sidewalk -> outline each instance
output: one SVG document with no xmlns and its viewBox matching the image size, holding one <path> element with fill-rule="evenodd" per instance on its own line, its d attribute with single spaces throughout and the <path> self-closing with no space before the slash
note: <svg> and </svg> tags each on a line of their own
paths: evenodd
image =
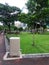
<svg viewBox="0 0 49 65">
<path fill-rule="evenodd" d="M 49 65 L 49 56 L 47 59 L 46 57 L 42 58 L 25 58 L 17 60 L 5 61 L 4 62 L 3 57 L 5 53 L 5 48 L 4 41 L 4 37 L 2 33 L 0 36 L 0 65 Z"/>
</svg>

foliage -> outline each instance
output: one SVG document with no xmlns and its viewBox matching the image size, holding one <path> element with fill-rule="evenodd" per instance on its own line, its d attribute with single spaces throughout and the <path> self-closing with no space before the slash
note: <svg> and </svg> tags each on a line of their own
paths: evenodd
<svg viewBox="0 0 49 65">
<path fill-rule="evenodd" d="M 17 7 L 11 6 L 9 6 L 6 2 L 5 6 L 4 4 L 0 4 L 0 16 L 1 14 L 0 21 L 1 19 L 4 23 L 4 24 L 8 26 L 8 27 L 10 31 L 10 23 L 15 21 L 16 19 L 17 21 L 18 14 L 19 13 L 20 13 L 21 10 Z M 14 12 L 18 12 L 18 13 L 16 13 L 14 14 Z M 13 14 L 12 14 L 12 13 L 13 13 Z"/>
<path fill-rule="evenodd" d="M 18 29 L 15 25 L 14 27 L 14 30 L 17 31 L 18 31 Z"/>
<path fill-rule="evenodd" d="M 18 16 L 18 20 L 24 23 L 27 23 L 28 18 L 27 20 L 27 14 L 23 13 L 20 13 Z"/>
<path fill-rule="evenodd" d="M 33 28 L 33 24 L 37 22 L 39 22 L 41 26 L 41 23 L 44 30 L 44 27 L 43 27 L 45 23 L 49 22 L 49 0 L 28 0 L 28 2 L 26 4 L 27 8 L 29 12 L 27 13 L 29 14 L 28 19 L 31 21 L 28 22 L 30 27 L 31 27 L 31 30 Z"/>
<path fill-rule="evenodd" d="M 4 28 L 4 27 L 0 25 L 0 30 L 1 32 Z"/>
<path fill-rule="evenodd" d="M 19 31 L 23 31 L 23 28 L 21 27 L 20 26 Z"/>
</svg>

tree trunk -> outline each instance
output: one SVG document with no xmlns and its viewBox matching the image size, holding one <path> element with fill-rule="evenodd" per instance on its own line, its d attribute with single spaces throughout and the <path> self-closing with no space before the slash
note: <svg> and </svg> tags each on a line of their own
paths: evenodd
<svg viewBox="0 0 49 65">
<path fill-rule="evenodd" d="M 10 22 L 8 25 L 9 31 L 11 31 L 10 26 Z"/>
</svg>

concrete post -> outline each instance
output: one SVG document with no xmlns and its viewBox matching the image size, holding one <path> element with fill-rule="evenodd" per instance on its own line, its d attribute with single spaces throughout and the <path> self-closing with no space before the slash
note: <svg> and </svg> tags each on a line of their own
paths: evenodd
<svg viewBox="0 0 49 65">
<path fill-rule="evenodd" d="M 10 40 L 10 56 L 20 56 L 20 38 L 18 37 L 11 37 Z"/>
</svg>

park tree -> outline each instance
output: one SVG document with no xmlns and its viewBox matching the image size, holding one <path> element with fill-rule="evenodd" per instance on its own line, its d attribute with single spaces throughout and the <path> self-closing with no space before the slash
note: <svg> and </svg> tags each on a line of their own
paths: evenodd
<svg viewBox="0 0 49 65">
<path fill-rule="evenodd" d="M 28 2 L 26 4 L 28 11 L 29 15 L 30 15 L 32 20 L 29 21 L 34 23 L 31 24 L 31 29 L 32 27 L 35 22 L 39 22 L 40 24 L 43 23 L 42 27 L 43 25 L 43 30 L 44 28 L 44 23 L 48 21 L 47 20 L 49 16 L 48 13 L 49 15 L 49 0 L 28 0 Z M 35 26 L 34 25 L 34 27 L 35 27 Z"/>
<path fill-rule="evenodd" d="M 36 27 L 37 31 L 38 33 L 38 27 L 36 23 L 36 21 L 37 23 L 38 21 L 43 28 L 43 32 L 45 28 L 45 23 L 46 23 L 49 17 L 49 0 L 28 0 L 28 2 L 26 4 L 28 11 L 29 16 L 28 17 L 30 21 L 28 22 L 32 30 L 33 27 L 34 31 Z M 34 40 L 34 33 L 33 36 L 33 45 L 32 43 L 33 47 L 35 45 Z M 31 24 L 30 25 L 30 23 L 31 23 Z"/>
<path fill-rule="evenodd" d="M 4 24 L 8 26 L 10 32 L 10 23 L 13 23 L 16 19 L 17 21 L 18 15 L 21 11 L 18 7 L 13 6 L 9 6 L 7 3 L 3 4 L 0 3 L 0 21 L 3 21 Z"/>
</svg>

